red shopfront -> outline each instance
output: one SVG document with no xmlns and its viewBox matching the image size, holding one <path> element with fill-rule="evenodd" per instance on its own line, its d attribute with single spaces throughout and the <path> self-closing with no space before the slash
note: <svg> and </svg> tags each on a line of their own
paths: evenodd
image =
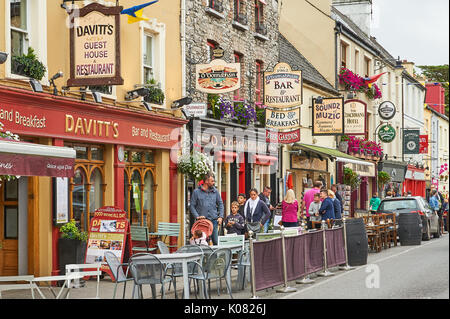
<svg viewBox="0 0 450 319">
<path fill-rule="evenodd" d="M 81 227 L 86 230 L 95 209 L 107 205 L 120 207 L 127 211 L 131 224 L 145 224 L 155 231 L 158 219 L 177 223 L 179 208 L 177 194 L 179 188 L 176 163 L 171 160 L 171 155 L 176 155 L 180 139 L 181 127 L 187 122 L 182 119 L 139 110 L 132 110 L 110 105 L 93 103 L 44 93 L 34 93 L 26 90 L 0 86 L 0 120 L 4 125 L 4 129 L 19 135 L 24 140 L 40 144 L 71 147 L 76 150 L 74 177 L 69 179 L 68 184 L 69 218 L 77 220 Z M 32 204 L 35 216 L 39 216 L 39 221 L 53 219 L 53 192 L 51 179 L 36 177 L 31 195 L 37 200 Z M 58 274 L 57 243 L 59 236 L 58 228 L 52 225 L 49 229 L 52 234 L 52 252 L 45 251 L 46 227 L 36 226 L 30 236 L 39 242 L 29 258 L 33 259 L 29 263 L 34 265 L 34 270 L 40 263 L 41 273 L 46 271 L 39 255 L 52 253 L 52 274 Z"/>
<path fill-rule="evenodd" d="M 408 169 L 405 175 L 405 180 L 403 184 L 403 195 L 410 191 L 412 196 L 422 196 L 424 199 L 426 195 L 426 191 L 425 170 L 418 168 L 412 165 L 408 165 Z"/>
</svg>

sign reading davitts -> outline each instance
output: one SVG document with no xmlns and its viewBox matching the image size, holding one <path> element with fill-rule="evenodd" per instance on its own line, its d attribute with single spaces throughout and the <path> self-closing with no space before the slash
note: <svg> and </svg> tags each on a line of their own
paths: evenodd
<svg viewBox="0 0 450 319">
<path fill-rule="evenodd" d="M 349 100 L 345 102 L 344 109 L 344 130 L 345 134 L 352 135 L 366 135 L 366 121 L 367 105 L 363 101 L 355 100 Z"/>
<path fill-rule="evenodd" d="M 323 136 L 332 135 L 340 135 L 344 134 L 344 114 L 343 110 L 344 100 L 343 98 L 323 98 L 321 103 L 317 103 L 317 99 L 313 99 L 312 124 L 312 135 L 325 135 Z"/>
<path fill-rule="evenodd" d="M 240 63 L 227 63 L 226 61 L 219 59 L 215 59 L 209 64 L 200 64 L 196 65 L 196 89 L 201 92 L 214 94 L 231 92 L 240 88 L 241 84 L 240 77 L 241 77 L 240 70 Z"/>
<path fill-rule="evenodd" d="M 123 7 L 106 7 L 97 3 L 93 3 L 80 9 L 79 17 L 74 17 L 74 24 L 71 29 L 70 38 L 70 54 L 71 67 L 70 78 L 68 81 L 68 86 L 107 85 L 119 85 L 124 84 L 120 74 L 120 12 Z"/>
<path fill-rule="evenodd" d="M 264 103 L 267 107 L 276 108 L 283 108 L 297 106 L 302 104 L 302 71 L 293 71 L 289 65 L 285 63 L 278 63 L 275 67 L 273 72 L 264 72 Z"/>
<path fill-rule="evenodd" d="M 266 109 L 266 128 L 282 129 L 294 129 L 300 127 L 300 121 L 299 123 L 300 113 L 300 108 L 296 108 L 298 109 L 290 110 L 286 111 L 282 110 L 279 111 Z"/>
</svg>

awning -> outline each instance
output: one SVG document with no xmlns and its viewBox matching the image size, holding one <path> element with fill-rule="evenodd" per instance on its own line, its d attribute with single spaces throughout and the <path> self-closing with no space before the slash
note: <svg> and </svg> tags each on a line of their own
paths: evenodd
<svg viewBox="0 0 450 319">
<path fill-rule="evenodd" d="M 234 162 L 237 156 L 237 153 L 230 151 L 218 151 L 214 154 L 216 162 L 221 163 L 230 163 Z"/>
<path fill-rule="evenodd" d="M 374 163 L 362 160 L 344 153 L 337 150 L 319 146 L 300 143 L 295 143 L 292 147 L 293 150 L 299 150 L 311 153 L 313 153 L 321 159 L 328 158 L 332 160 L 332 161 L 336 160 L 338 162 L 350 163 L 355 164 L 367 166 L 373 166 L 374 168 Z"/>
<path fill-rule="evenodd" d="M 24 142 L 20 142 L 0 139 L 0 175 L 31 176 L 71 177 L 74 175 L 74 168 L 76 153 L 74 149 L 66 147 L 49 146 Z"/>
<path fill-rule="evenodd" d="M 263 155 L 259 155 L 255 154 L 257 155 L 253 155 L 254 163 L 258 165 L 268 165 L 266 166 L 272 165 L 278 161 L 278 158 L 273 156 Z"/>
</svg>

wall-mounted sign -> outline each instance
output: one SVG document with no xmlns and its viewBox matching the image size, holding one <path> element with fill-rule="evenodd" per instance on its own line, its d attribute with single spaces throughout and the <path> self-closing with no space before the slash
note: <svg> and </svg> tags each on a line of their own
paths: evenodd
<svg viewBox="0 0 450 319">
<path fill-rule="evenodd" d="M 220 48 L 222 47 L 218 47 L 214 49 L 213 50 L 213 54 L 214 58 L 219 59 L 223 58 L 224 54 L 224 49 Z"/>
<path fill-rule="evenodd" d="M 362 101 L 358 100 L 347 100 L 344 105 L 344 133 L 350 135 L 366 135 L 367 113 L 367 104 Z"/>
<path fill-rule="evenodd" d="M 312 123 L 312 135 L 340 135 L 344 134 L 344 111 L 343 113 L 344 98 L 323 98 L 322 104 L 318 104 L 314 98 L 313 100 Z"/>
<path fill-rule="evenodd" d="M 80 15 L 74 18 L 74 24 L 70 32 L 70 78 L 67 83 L 70 86 L 107 85 L 122 85 L 123 81 L 120 71 L 120 13 L 124 7 L 107 7 L 96 3 L 92 3 L 80 9 Z"/>
<path fill-rule="evenodd" d="M 284 110 L 271 110 L 266 108 L 266 128 L 283 129 L 294 129 L 300 127 L 300 108 L 295 109 L 286 111 Z"/>
<path fill-rule="evenodd" d="M 405 129 L 403 132 L 403 153 L 406 154 L 420 154 L 420 130 L 410 129 Z"/>
<path fill-rule="evenodd" d="M 271 143 L 275 143 L 288 144 L 295 143 L 300 141 L 300 129 L 298 129 L 293 131 L 287 132 L 281 132 L 266 130 L 266 142 Z"/>
<path fill-rule="evenodd" d="M 206 103 L 189 103 L 191 104 L 184 105 L 183 108 L 186 113 L 187 116 L 192 117 L 202 117 L 206 116 L 207 112 L 207 107 Z"/>
<path fill-rule="evenodd" d="M 395 128 L 388 124 L 384 125 L 379 128 L 378 135 L 379 139 L 384 143 L 390 143 L 395 139 L 396 135 L 396 133 Z"/>
<path fill-rule="evenodd" d="M 395 105 L 391 102 L 390 101 L 386 101 L 381 103 L 378 109 L 378 112 L 380 116 L 383 120 L 388 120 L 392 119 L 395 115 L 396 113 L 396 109 Z"/>
<path fill-rule="evenodd" d="M 327 172 L 328 161 L 327 159 L 321 160 L 319 158 L 300 156 L 292 154 L 291 157 L 291 168 L 294 169 L 310 170 L 321 171 Z"/>
<path fill-rule="evenodd" d="M 291 67 L 286 63 L 278 63 L 275 67 L 273 72 L 264 72 L 264 103 L 267 107 L 276 108 L 283 108 L 297 106 L 302 104 L 302 71 L 292 71 Z"/>
<path fill-rule="evenodd" d="M 228 63 L 220 59 L 214 59 L 208 64 L 200 64 L 196 65 L 196 89 L 201 92 L 208 93 L 225 93 L 234 91 L 240 88 L 241 84 L 240 63 Z"/>
<path fill-rule="evenodd" d="M 363 165 L 352 163 L 348 163 L 343 166 L 351 169 L 355 172 L 360 176 L 363 177 L 375 177 L 375 165 Z"/>
<path fill-rule="evenodd" d="M 428 154 L 429 150 L 429 148 L 428 135 L 420 135 L 420 154 Z"/>
</svg>

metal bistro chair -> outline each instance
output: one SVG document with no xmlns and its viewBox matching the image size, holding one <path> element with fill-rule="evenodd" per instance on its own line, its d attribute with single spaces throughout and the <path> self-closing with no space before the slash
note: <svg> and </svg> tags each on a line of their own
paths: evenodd
<svg viewBox="0 0 450 319">
<path fill-rule="evenodd" d="M 115 299 L 116 292 L 117 286 L 118 284 L 123 282 L 124 283 L 123 292 L 123 299 L 125 298 L 126 286 L 127 281 L 130 281 L 134 279 L 131 277 L 127 277 L 124 272 L 123 269 L 124 266 L 128 266 L 128 263 L 120 263 L 120 261 L 118 257 L 113 253 L 107 250 L 104 254 L 107 263 L 111 271 L 114 278 L 115 284 L 113 295 L 113 299 Z"/>
<path fill-rule="evenodd" d="M 156 299 L 156 293 L 155 284 L 161 284 L 161 300 L 165 295 L 164 283 L 172 281 L 172 277 L 167 278 L 164 265 L 155 255 L 146 253 L 139 253 L 130 257 L 129 268 L 128 266 L 127 275 L 129 270 L 134 280 L 134 284 L 132 296 L 134 297 L 135 288 L 138 286 L 138 297 L 143 300 L 142 285 L 146 284 L 150 285 L 152 291 L 152 295 L 153 299 Z"/>
<path fill-rule="evenodd" d="M 172 281 L 174 286 L 175 293 L 175 297 L 177 300 L 176 280 L 177 277 L 181 277 L 183 276 L 182 265 L 178 263 L 174 263 L 171 268 L 172 270 L 170 274 L 167 274 L 172 277 Z M 174 253 L 201 253 L 203 254 L 203 250 L 199 247 L 201 246 L 193 245 L 186 245 L 181 247 Z M 187 267 L 188 265 L 188 276 L 197 272 L 197 263 L 195 262 L 188 262 Z M 203 260 L 203 255 L 202 257 Z M 189 286 L 190 288 L 190 283 Z"/>
<path fill-rule="evenodd" d="M 149 232 L 147 227 L 143 226 L 136 226 L 132 225 L 131 227 L 130 225 L 130 231 L 131 241 L 135 243 L 137 243 L 141 245 L 143 244 L 143 246 L 137 246 L 133 245 L 132 247 L 132 251 L 143 252 L 151 252 L 157 249 L 156 247 L 149 247 Z"/>
<path fill-rule="evenodd" d="M 247 269 L 251 270 L 250 266 L 251 266 L 250 256 L 250 252 L 247 248 L 240 254 L 238 262 L 238 270 L 237 285 L 238 289 L 242 290 L 245 289 L 246 283 L 246 277 Z M 249 281 L 251 276 L 249 276 L 247 280 L 248 281 Z"/>
<path fill-rule="evenodd" d="M 201 273 L 189 275 L 189 278 L 197 280 L 203 281 L 203 285 L 204 293 L 205 297 L 211 299 L 206 288 L 206 280 L 214 279 L 218 279 L 225 278 L 226 283 L 228 292 L 231 298 L 233 298 L 231 289 L 230 284 L 227 279 L 227 272 L 231 264 L 231 257 L 232 253 L 230 249 L 226 248 L 222 248 L 215 251 L 209 256 L 207 261 L 205 267 L 197 263 L 196 264 L 200 267 Z"/>
</svg>

